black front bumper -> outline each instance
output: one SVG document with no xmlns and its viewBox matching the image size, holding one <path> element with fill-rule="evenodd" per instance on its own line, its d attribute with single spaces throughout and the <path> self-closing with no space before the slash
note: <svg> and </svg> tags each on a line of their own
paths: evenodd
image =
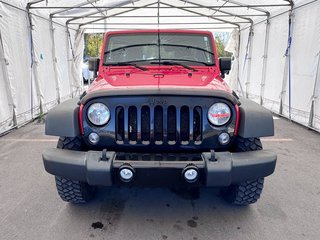
<svg viewBox="0 0 320 240">
<path fill-rule="evenodd" d="M 83 152 L 51 148 L 46 150 L 43 154 L 43 160 L 46 171 L 51 174 L 79 181 L 86 182 L 91 185 L 112 186 L 122 182 L 119 176 L 119 168 L 125 165 L 133 168 L 135 173 L 132 181 L 125 184 L 150 185 L 171 185 L 173 186 L 183 184 L 191 185 L 183 179 L 183 172 L 186 168 L 191 167 L 198 169 L 199 177 L 197 181 L 191 184 L 210 186 L 226 186 L 247 180 L 255 179 L 268 176 L 274 172 L 277 157 L 273 152 L 266 150 L 239 153 L 221 152 L 205 152 L 199 155 L 199 159 L 191 159 L 175 161 L 166 158 L 159 160 L 155 158 L 144 160 L 141 158 L 127 160 L 118 158 L 116 152 L 109 152 L 93 151 Z"/>
</svg>

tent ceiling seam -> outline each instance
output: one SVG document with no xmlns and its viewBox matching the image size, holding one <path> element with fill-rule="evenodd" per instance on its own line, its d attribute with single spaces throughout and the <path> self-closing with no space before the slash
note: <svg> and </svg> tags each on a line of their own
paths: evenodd
<svg viewBox="0 0 320 240">
<path fill-rule="evenodd" d="M 135 11 L 137 9 L 135 8 L 131 8 L 131 9 L 118 13 L 112 15 L 106 16 L 108 17 L 103 17 L 96 20 L 80 24 L 79 23 L 79 28 L 86 25 L 99 21 L 103 20 L 107 18 L 108 18 L 122 14 L 129 12 Z M 152 5 L 157 4 L 157 0 L 156 2 L 150 3 L 146 5 L 141 6 L 139 9 L 147 7 Z M 68 24 L 71 21 L 67 21 Z"/>
<path fill-rule="evenodd" d="M 225 22 L 225 23 L 237 26 L 239 29 L 240 27 L 240 25 L 236 23 L 238 22 L 232 22 L 228 21 L 218 18 L 211 16 L 210 18 L 220 21 Z M 207 17 L 207 15 L 204 15 L 200 13 L 187 9 L 183 8 L 178 8 L 179 9 L 183 10 L 184 11 L 200 15 L 201 17 L 201 15 Z M 166 3 L 160 2 L 164 5 L 170 6 L 176 8 L 174 5 L 171 5 Z"/>
<path fill-rule="evenodd" d="M 253 24 L 254 26 L 262 23 L 267 21 L 268 20 L 275 18 L 291 11 L 293 11 L 303 7 L 307 6 L 316 2 L 318 2 L 318 0 L 315 0 L 311 1 L 301 5 L 295 7 L 295 5 L 291 5 L 293 6 L 288 10 L 284 11 L 280 13 L 269 17 L 268 19 L 257 22 Z M 245 27 L 239 30 L 241 31 L 245 30 L 250 27 Z"/>
<path fill-rule="evenodd" d="M 83 6 L 88 5 L 90 1 L 91 2 L 96 2 L 101 0 L 90 0 L 92 1 L 88 0 L 86 1 L 88 2 L 79 3 L 81 4 L 76 5 L 74 5 L 79 7 Z M 65 10 L 56 11 L 50 14 L 50 16 L 53 16 L 57 14 L 60 14 L 69 10 L 71 9 L 63 9 Z"/>
<path fill-rule="evenodd" d="M 245 8 L 264 7 L 279 7 L 290 6 L 290 4 L 278 4 L 274 5 L 270 4 L 262 4 L 258 5 L 243 5 L 227 6 L 223 6 L 223 7 L 216 5 L 210 6 L 206 6 L 214 9 L 225 8 Z M 105 6 L 85 7 L 74 7 L 56 6 L 48 6 L 46 7 L 32 7 L 30 8 L 37 9 L 93 9 L 100 8 L 100 9 L 109 8 Z M 177 6 L 175 7 L 186 8 L 196 8 L 198 7 L 182 6 Z M 127 8 L 125 7 L 118 7 L 119 9 L 123 8 Z M 159 8 L 163 8 L 165 7 L 161 7 Z M 154 8 L 156 8 L 155 6 Z"/>
<path fill-rule="evenodd" d="M 236 17 L 246 20 L 252 24 L 253 22 L 254 21 L 250 18 L 245 17 L 241 17 L 238 15 L 225 11 L 212 9 L 205 6 L 206 5 L 195 4 L 197 3 L 192 3 L 188 1 L 179 0 L 177 1 L 189 2 L 187 3 L 202 7 L 207 9 L 214 10 L 217 12 L 225 13 L 226 14 Z M 215 13 L 213 13 L 212 15 L 213 17 Z"/>
<path fill-rule="evenodd" d="M 88 17 L 92 15 L 94 15 L 100 12 L 95 12 L 93 13 L 92 13 L 80 16 L 75 16 L 71 19 L 68 20 L 67 23 L 68 24 L 72 21 L 78 20 L 79 19 Z M 107 10 L 111 10 L 114 9 L 118 6 L 123 6 L 128 4 L 120 4 L 118 5 L 113 6 L 115 7 L 111 7 Z M 142 0 L 137 0 L 134 2 L 138 2 Z M 108 17 L 107 15 L 104 16 Z M 131 4 L 133 4 L 132 2 Z"/>
<path fill-rule="evenodd" d="M 94 8 L 98 10 L 98 12 L 99 12 L 104 16 L 106 16 L 106 14 L 101 10 L 94 5 L 93 2 L 88 1 L 90 0 L 87 0 L 88 3 L 94 7 L 96 7 Z"/>
<path fill-rule="evenodd" d="M 29 12 L 25 9 L 23 9 L 19 7 L 13 5 L 9 3 L 5 2 L 1 0 L 0 1 L 0 3 L 2 3 L 8 6 L 24 12 L 27 13 Z M 30 12 L 31 15 L 35 16 L 47 21 L 50 21 L 50 19 L 44 17 L 34 13 Z M 62 27 L 66 28 L 66 26 L 60 23 L 53 21 L 53 23 Z M 69 28 L 75 31 L 77 31 L 77 29 L 71 28 Z"/>
<path fill-rule="evenodd" d="M 253 9 L 253 10 L 262 12 L 266 14 L 266 15 L 270 15 L 270 12 L 266 11 L 256 7 L 248 7 L 249 9 Z M 225 2 L 227 1 L 232 4 L 234 4 L 240 6 L 245 6 L 245 5 L 236 1 L 230 0 L 221 0 Z"/>
</svg>

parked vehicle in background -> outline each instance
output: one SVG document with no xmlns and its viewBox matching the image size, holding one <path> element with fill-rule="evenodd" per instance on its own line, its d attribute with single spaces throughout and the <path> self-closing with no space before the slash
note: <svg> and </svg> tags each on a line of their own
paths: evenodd
<svg viewBox="0 0 320 240">
<path fill-rule="evenodd" d="M 91 84 L 91 82 L 92 82 L 94 78 L 93 77 L 93 71 L 92 73 L 89 69 L 89 64 L 88 60 L 85 60 L 82 65 L 82 70 L 83 82 L 86 84 Z"/>
<path fill-rule="evenodd" d="M 189 187 L 221 187 L 223 196 L 230 202 L 237 205 L 247 205 L 256 202 L 261 194 L 265 177 L 273 173 L 276 163 L 276 155 L 271 151 L 262 149 L 260 137 L 274 135 L 273 119 L 270 112 L 254 102 L 238 97 L 222 79 L 231 67 L 231 58 L 218 58 L 214 39 L 211 33 L 206 31 L 176 30 L 135 30 L 106 33 L 100 59 L 93 59 L 89 64 L 90 70 L 99 72 L 98 76 L 81 97 L 64 102 L 49 112 L 46 121 L 46 134 L 60 137 L 57 148 L 48 149 L 42 154 L 46 171 L 54 175 L 58 192 L 63 200 L 73 203 L 83 203 L 92 198 L 97 186 L 126 185 Z"/>
</svg>

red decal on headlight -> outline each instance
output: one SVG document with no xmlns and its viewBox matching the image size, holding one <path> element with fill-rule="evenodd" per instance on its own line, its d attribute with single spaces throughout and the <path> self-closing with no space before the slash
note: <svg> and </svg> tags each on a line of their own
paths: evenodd
<svg viewBox="0 0 320 240">
<path fill-rule="evenodd" d="M 225 118 L 230 116 L 230 114 L 229 113 L 219 114 L 215 114 L 211 113 L 209 114 L 213 117 L 220 118 Z"/>
</svg>

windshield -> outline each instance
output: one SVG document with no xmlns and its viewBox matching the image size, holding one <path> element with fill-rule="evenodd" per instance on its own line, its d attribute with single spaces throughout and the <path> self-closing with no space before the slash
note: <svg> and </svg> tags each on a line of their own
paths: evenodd
<svg viewBox="0 0 320 240">
<path fill-rule="evenodd" d="M 108 38 L 105 50 L 103 62 L 104 65 L 109 65 L 123 63 L 147 63 L 153 61 L 171 60 L 177 62 L 189 65 L 214 65 L 214 57 L 210 35 L 202 34 L 191 34 L 169 33 L 138 33 L 136 34 L 118 34 L 112 35 Z"/>
</svg>

